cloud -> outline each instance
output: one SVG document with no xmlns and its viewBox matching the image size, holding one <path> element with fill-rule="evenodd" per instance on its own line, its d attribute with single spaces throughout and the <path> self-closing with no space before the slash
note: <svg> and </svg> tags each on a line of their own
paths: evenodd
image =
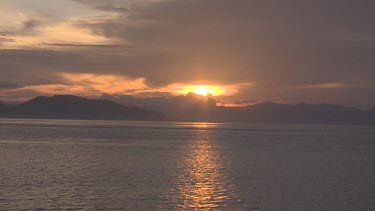
<svg viewBox="0 0 375 211">
<path fill-rule="evenodd" d="M 10 3 L 5 0 L 5 2 L 0 2 L 0 7 L 10 10 L 13 9 L 16 11 L 4 11 L 0 18 L 7 21 L 0 20 L 0 35 L 7 39 L 11 39 L 15 41 L 11 43 L 5 43 L 2 48 L 11 49 L 46 49 L 45 43 L 78 44 L 91 44 L 95 45 L 106 44 L 113 44 L 107 39 L 98 35 L 93 35 L 90 30 L 80 27 L 75 24 L 78 21 L 83 21 L 87 19 L 91 19 L 96 20 L 102 18 L 111 18 L 112 13 L 95 10 L 86 9 L 81 5 L 72 1 L 57 0 L 52 3 L 42 0 L 34 3 L 24 2 L 22 4 L 14 3 Z"/>
<path fill-rule="evenodd" d="M 114 0 L 100 1 L 82 0 L 75 0 L 75 1 L 99 10 L 103 10 L 108 11 L 123 13 L 128 12 L 127 5 L 130 2 L 122 1 L 112 1 Z"/>
<path fill-rule="evenodd" d="M 63 73 L 55 73 L 56 80 L 36 85 L 27 85 L 21 86 L 17 84 L 6 82 L 0 82 L 0 89 L 2 88 L 7 89 L 1 93 L 3 98 L 9 97 L 9 95 L 15 95 L 27 92 L 39 95 L 54 95 L 71 94 L 80 96 L 97 97 L 104 95 L 132 95 L 143 98 L 148 97 L 175 96 L 184 94 L 188 94 L 188 92 L 194 92 L 194 89 L 185 92 L 185 90 L 198 85 L 179 83 L 171 84 L 159 87 L 148 85 L 145 78 L 131 78 L 120 75 L 83 73 Z M 221 85 L 211 85 L 210 88 L 220 89 L 220 92 L 210 92 L 218 96 L 232 95 L 239 92 L 240 88 L 251 86 L 251 83 L 239 83 L 241 84 Z"/>
<path fill-rule="evenodd" d="M 7 44 L 5 43 L 11 42 L 15 42 L 15 40 L 13 39 L 5 38 L 1 37 L 1 34 L 0 37 L 0 45 Z"/>
<path fill-rule="evenodd" d="M 180 61 L 174 63 L 170 62 L 170 67 L 161 67 L 166 70 L 158 70 L 164 75 L 168 72 L 176 72 L 176 75 L 184 75 L 187 70 L 196 77 L 213 77 L 218 80 L 235 81 L 241 77 L 250 78 L 254 81 L 266 79 L 272 83 L 280 85 L 303 82 L 309 84 L 320 83 L 323 77 L 319 72 L 332 72 L 324 77 L 328 80 L 338 80 L 353 76 L 351 67 L 358 62 L 372 61 L 374 48 L 373 42 L 368 42 L 369 35 L 374 35 L 374 30 L 369 30 L 365 24 L 354 24 L 347 14 L 353 14 L 359 22 L 368 23 L 372 15 L 367 7 L 374 4 L 368 1 L 359 3 L 345 2 L 346 7 L 338 7 L 331 1 L 317 1 L 306 3 L 298 3 L 290 1 L 256 1 L 238 0 L 234 2 L 221 0 L 209 1 L 161 1 L 129 6 L 128 15 L 123 15 L 101 22 L 81 22 L 82 27 L 90 28 L 93 32 L 106 37 L 126 40 L 134 46 L 151 46 L 162 49 L 173 49 L 165 54 L 172 61 Z M 355 32 L 357 40 L 363 40 L 360 43 L 342 39 L 338 36 L 331 36 L 331 34 L 343 35 Z M 367 12 L 368 17 L 363 15 L 363 11 Z M 179 57 L 185 58 L 182 62 Z"/>
<path fill-rule="evenodd" d="M 143 78 L 150 89 L 163 88 L 180 83 L 184 85 L 202 81 L 223 85 L 234 85 L 244 82 L 255 83 L 252 87 L 234 88 L 238 90 L 230 100 L 252 99 L 259 100 L 291 101 L 338 102 L 344 104 L 375 104 L 372 96 L 375 86 L 372 81 L 375 76 L 375 29 L 370 27 L 374 19 L 375 2 L 370 0 L 337 2 L 333 0 L 299 1 L 257 0 L 194 0 L 190 1 L 168 0 L 127 1 L 117 0 L 102 1 L 96 0 L 58 1 L 59 4 L 41 0 L 38 4 L 25 3 L 35 11 L 40 9 L 47 14 L 44 23 L 35 12 L 28 13 L 22 10 L 26 18 L 15 16 L 19 24 L 13 24 L 17 30 L 10 29 L 8 24 L 3 27 L 0 55 L 0 77 L 14 81 L 23 86 L 49 85 L 53 84 L 66 85 L 59 80 L 66 80 L 55 75 L 61 72 L 76 74 L 87 73 L 98 75 L 111 75 L 133 79 Z M 20 29 L 29 27 L 34 33 L 26 34 L 20 33 Z M 15 8 L 26 7 L 15 3 Z M 151 93 L 155 92 L 146 89 L 143 93 Z M 163 94 L 166 90 L 157 90 Z"/>
<path fill-rule="evenodd" d="M 334 89 L 343 88 L 347 88 L 351 87 L 351 85 L 338 82 L 331 82 L 333 83 L 329 83 L 317 84 L 305 86 L 308 88 L 312 88 L 329 89 Z"/>
<path fill-rule="evenodd" d="M 33 19 L 30 19 L 28 20 L 24 22 L 23 21 L 23 26 L 24 30 L 31 31 L 40 26 L 41 25 L 41 21 Z"/>
<path fill-rule="evenodd" d="M 72 19 L 72 20 L 55 25 L 51 26 L 41 26 L 39 22 L 31 19 L 25 22 L 23 28 L 19 31 L 13 32 L 16 34 L 12 35 L 4 36 L 5 39 L 9 39 L 14 42 L 7 42 L 5 48 L 11 49 L 34 48 L 46 48 L 45 43 L 58 43 L 61 45 L 103 45 L 111 44 L 111 41 L 107 38 L 96 35 L 91 34 L 90 30 L 81 28 L 78 27 L 74 24 L 76 20 Z M 35 31 L 37 27 L 38 31 Z M 59 47 L 57 44 L 55 47 Z"/>
<path fill-rule="evenodd" d="M 0 81 L 0 91 L 6 89 L 11 89 L 19 87 L 19 86 L 16 82 L 6 81 Z"/>
<path fill-rule="evenodd" d="M 136 46 L 126 45 L 117 45 L 107 44 L 109 45 L 101 44 L 88 44 L 70 43 L 43 43 L 43 45 L 51 46 L 64 47 L 84 48 L 131 48 Z"/>
<path fill-rule="evenodd" d="M 149 89 L 149 88 L 145 83 L 145 79 L 143 78 L 131 79 L 123 76 L 109 75 L 84 74 L 62 73 L 59 74 L 62 78 L 70 83 L 84 86 L 88 86 L 93 89 L 101 93 L 118 94 L 125 94 L 134 92 L 138 92 L 142 90 Z"/>
<path fill-rule="evenodd" d="M 133 94 L 149 88 L 145 83 L 145 79 L 143 78 L 131 79 L 123 76 L 109 75 L 102 75 L 92 74 L 78 73 L 80 74 L 72 73 L 59 73 L 55 76 L 60 78 L 61 84 L 51 84 L 37 85 L 25 86 L 21 88 L 11 91 L 15 92 L 19 91 L 28 90 L 44 95 L 68 94 L 68 93 L 76 95 L 85 96 L 100 96 L 104 93 L 113 94 Z"/>
</svg>

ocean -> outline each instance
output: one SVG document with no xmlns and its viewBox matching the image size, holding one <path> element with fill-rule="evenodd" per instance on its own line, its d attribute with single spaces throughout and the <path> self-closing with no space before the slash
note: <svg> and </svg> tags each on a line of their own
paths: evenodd
<svg viewBox="0 0 375 211">
<path fill-rule="evenodd" d="M 151 210 L 164 209 L 168 210 L 211 209 L 227 210 L 304 211 L 328 210 L 349 211 L 375 211 L 375 126 L 297 125 L 245 124 L 173 122 L 132 122 L 110 121 L 0 119 L 0 210 Z"/>
</svg>

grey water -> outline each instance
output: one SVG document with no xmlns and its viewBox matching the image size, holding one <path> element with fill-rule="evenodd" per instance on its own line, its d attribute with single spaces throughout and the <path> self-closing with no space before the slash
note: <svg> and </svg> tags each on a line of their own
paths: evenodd
<svg viewBox="0 0 375 211">
<path fill-rule="evenodd" d="M 196 209 L 289 211 L 310 210 L 371 211 L 375 210 L 375 127 L 364 126 L 287 125 L 235 124 L 199 123 L 95 121 L 0 119 L 0 210 L 139 210 L 153 210 L 157 209 L 176 210 Z"/>
</svg>

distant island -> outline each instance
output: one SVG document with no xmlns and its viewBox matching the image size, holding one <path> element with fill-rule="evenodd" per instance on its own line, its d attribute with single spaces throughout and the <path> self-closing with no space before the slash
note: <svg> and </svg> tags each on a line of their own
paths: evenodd
<svg viewBox="0 0 375 211">
<path fill-rule="evenodd" d="M 316 124 L 344 124 L 375 125 L 375 109 L 367 110 L 362 110 L 357 108 L 325 104 L 308 104 L 304 103 L 296 104 L 285 104 L 270 102 L 263 102 L 243 107 L 231 107 L 217 106 L 215 98 L 208 96 L 200 96 L 193 94 L 189 94 L 185 96 L 179 96 L 162 101 L 154 102 L 149 98 L 149 106 L 127 106 L 120 103 L 105 99 L 89 99 L 71 95 L 58 95 L 50 97 L 38 97 L 20 104 L 9 106 L 0 103 L 0 118 L 27 118 L 50 119 L 77 119 L 100 120 L 128 120 L 151 121 L 198 121 L 221 122 L 262 123 Z"/>
<path fill-rule="evenodd" d="M 0 117 L 5 118 L 29 118 L 52 119 L 81 119 L 104 120 L 165 120 L 165 116 L 159 112 L 147 110 L 135 107 L 127 107 L 111 101 L 99 99 L 88 99 L 71 95 L 56 95 L 52 97 L 38 97 L 15 106 L 0 106 Z"/>
</svg>

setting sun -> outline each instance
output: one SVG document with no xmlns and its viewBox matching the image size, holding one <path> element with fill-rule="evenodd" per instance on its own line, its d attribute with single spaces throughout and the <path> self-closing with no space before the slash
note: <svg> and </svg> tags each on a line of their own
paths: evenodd
<svg viewBox="0 0 375 211">
<path fill-rule="evenodd" d="M 208 87 L 207 87 L 201 86 L 203 87 L 200 87 L 193 91 L 197 94 L 204 95 L 208 95 L 209 94 L 209 90 Z"/>
<path fill-rule="evenodd" d="M 183 94 L 189 94 L 187 93 L 193 92 L 193 93 L 205 96 L 209 94 L 216 96 L 224 94 L 227 91 L 223 88 L 218 86 L 206 85 L 187 85 L 179 92 Z"/>
</svg>

